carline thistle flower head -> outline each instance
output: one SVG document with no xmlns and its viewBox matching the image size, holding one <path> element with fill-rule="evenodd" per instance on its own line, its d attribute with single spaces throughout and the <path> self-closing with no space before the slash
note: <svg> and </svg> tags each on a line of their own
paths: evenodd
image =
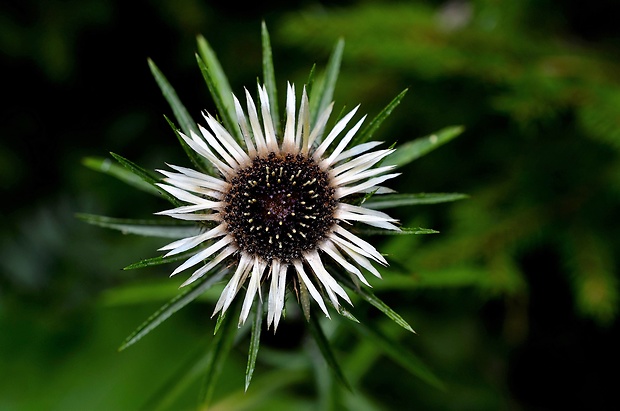
<svg viewBox="0 0 620 411">
<path fill-rule="evenodd" d="M 234 272 L 222 292 L 213 314 L 224 313 L 242 288 L 246 288 L 238 324 L 245 323 L 255 297 L 262 298 L 262 288 L 268 289 L 267 324 L 277 327 L 283 312 L 287 288 L 304 287 L 328 318 L 326 299 L 336 308 L 340 307 L 339 298 L 351 303 L 345 290 L 326 268 L 322 258 L 328 257 L 357 280 L 369 285 L 362 271 L 381 277 L 373 263 L 387 265 L 385 258 L 370 244 L 349 230 L 353 222 L 358 222 L 389 230 L 399 230 L 396 220 L 384 213 L 352 204 L 366 193 L 390 191 L 380 185 L 399 174 L 386 174 L 393 166 L 377 166 L 393 149 L 374 150 L 381 142 L 370 142 L 348 147 L 366 117 L 347 129 L 359 106 L 340 119 L 331 130 L 325 130 L 334 103 L 317 116 L 316 122 L 311 128 L 308 98 L 304 87 L 298 109 L 295 87 L 289 84 L 287 88 L 286 113 L 283 133 L 277 133 L 272 119 L 270 103 L 265 86 L 259 87 L 260 110 L 246 89 L 246 111 L 235 96 L 236 121 L 244 141 L 238 141 L 211 115 L 203 113 L 208 129 L 199 125 L 200 133 L 180 134 L 190 148 L 208 160 L 220 173 L 217 177 L 187 168 L 169 165 L 176 172 L 157 170 L 165 176 L 159 187 L 188 205 L 156 213 L 179 219 L 203 222 L 208 228 L 198 235 L 174 241 L 160 249 L 168 251 L 166 257 L 195 249 L 199 250 L 173 271 L 172 275 L 191 268 L 196 270 L 182 285 L 190 284 L 220 265 L 232 266 Z"/>
</svg>

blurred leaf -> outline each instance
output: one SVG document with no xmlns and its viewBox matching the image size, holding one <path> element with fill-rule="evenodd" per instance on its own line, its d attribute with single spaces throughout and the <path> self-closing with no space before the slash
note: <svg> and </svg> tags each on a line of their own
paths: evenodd
<svg viewBox="0 0 620 411">
<path fill-rule="evenodd" d="M 398 364 L 409 371 L 411 374 L 416 376 L 430 385 L 440 389 L 445 390 L 445 386 L 441 381 L 417 356 L 393 339 L 386 336 L 376 327 L 369 327 L 363 322 L 358 326 L 352 326 L 360 335 L 371 340 L 389 357 Z"/>
<path fill-rule="evenodd" d="M 400 103 L 404 97 L 408 90 L 409 89 L 405 89 L 392 100 L 377 116 L 373 118 L 371 122 L 366 125 L 353 139 L 350 144 L 350 146 L 355 146 L 364 143 L 371 139 L 377 129 L 381 126 L 384 121 Z"/>
<path fill-rule="evenodd" d="M 313 86 L 311 92 L 310 101 L 311 125 L 314 126 L 318 117 L 332 102 L 335 88 L 341 64 L 344 47 L 344 39 L 339 39 L 332 52 L 327 64 L 325 74 L 320 83 Z"/>
<path fill-rule="evenodd" d="M 178 296 L 179 292 L 178 284 L 166 277 L 162 279 L 149 279 L 149 281 L 123 285 L 107 289 L 102 293 L 101 302 L 106 306 L 117 306 L 141 304 L 154 302 L 159 303 L 165 303 Z"/>
<path fill-rule="evenodd" d="M 89 168 L 102 173 L 110 175 L 138 189 L 157 196 L 163 197 L 161 190 L 151 184 L 146 182 L 140 177 L 126 168 L 114 163 L 109 158 L 87 157 L 82 160 L 82 164 Z"/>
<path fill-rule="evenodd" d="M 347 388 L 351 391 L 351 387 L 343 373 L 338 363 L 327 338 L 320 326 L 317 316 L 311 314 L 308 324 L 308 328 L 321 353 L 327 364 L 331 369 L 339 381 Z"/>
<path fill-rule="evenodd" d="M 169 83 L 164 75 L 157 67 L 153 61 L 149 57 L 148 61 L 149 67 L 164 97 L 173 111 L 175 117 L 185 135 L 189 136 L 191 130 L 198 134 L 199 132 L 197 125 L 178 97 L 174 89 Z"/>
<path fill-rule="evenodd" d="M 114 153 L 110 153 L 118 162 L 146 183 L 151 185 L 155 190 L 159 191 L 160 195 L 162 196 L 176 206 L 182 206 L 183 204 L 173 196 L 161 189 L 156 185 L 160 181 L 152 175 L 152 174 L 141 167 L 130 161 L 121 156 Z"/>
<path fill-rule="evenodd" d="M 263 21 L 261 25 L 261 33 L 263 57 L 262 59 L 263 67 L 263 80 L 266 88 L 270 103 L 270 110 L 275 130 L 279 130 L 279 126 L 280 122 L 279 117 L 279 111 L 275 73 L 270 38 L 267 28 L 266 23 Z"/>
<path fill-rule="evenodd" d="M 237 331 L 235 318 L 242 299 L 237 298 L 232 307 L 227 312 L 223 318 L 220 331 L 216 333 L 208 350 L 208 354 L 205 375 L 205 381 L 203 387 L 203 406 L 208 407 L 211 402 L 215 388 L 222 370 L 233 344 Z"/>
<path fill-rule="evenodd" d="M 618 291 L 618 279 L 614 269 L 616 261 L 607 243 L 589 229 L 582 227 L 577 227 L 572 230 L 572 235 L 567 246 L 567 262 L 572 274 L 570 278 L 575 298 L 576 307 L 580 314 L 592 318 L 602 325 L 610 325 L 617 314 L 620 297 Z"/>
<path fill-rule="evenodd" d="M 455 201 L 468 198 L 468 195 L 459 193 L 417 193 L 415 194 L 389 194 L 373 196 L 373 197 L 364 203 L 364 207 L 378 210 L 381 209 L 405 206 L 427 204 L 432 204 Z"/>
<path fill-rule="evenodd" d="M 124 234 L 133 234 L 151 237 L 168 238 L 176 239 L 194 236 L 200 233 L 200 228 L 196 225 L 180 224 L 175 220 L 149 220 L 125 219 L 103 216 L 80 213 L 75 216 L 85 222 L 102 227 L 119 230 Z"/>
<path fill-rule="evenodd" d="M 233 100 L 233 94 L 226 75 L 223 70 L 214 52 L 206 40 L 203 36 L 198 36 L 198 45 L 199 55 L 196 56 L 199 67 L 202 73 L 215 104 L 227 131 L 241 143 L 243 140 L 236 119 L 236 112 Z"/>
<path fill-rule="evenodd" d="M 198 280 L 196 286 L 187 289 L 163 306 L 152 315 L 131 334 L 127 338 L 118 350 L 121 351 L 134 344 L 158 326 L 176 312 L 194 300 L 220 280 L 228 271 L 227 267 L 211 276 L 204 276 Z"/>
<path fill-rule="evenodd" d="M 461 134 L 465 129 L 461 126 L 450 126 L 442 129 L 435 133 L 428 136 L 419 138 L 412 141 L 404 143 L 397 147 L 395 152 L 386 157 L 383 162 L 397 167 L 401 167 L 423 156 L 451 140 Z"/>
<path fill-rule="evenodd" d="M 251 381 L 255 369 L 260 343 L 260 338 L 262 327 L 262 321 L 264 313 L 263 310 L 263 302 L 260 298 L 256 300 L 256 310 L 252 326 L 251 335 L 245 380 L 245 391 L 247 391 Z"/>
<path fill-rule="evenodd" d="M 416 270 L 405 275 L 394 273 L 396 275 L 388 275 L 384 276 L 383 280 L 378 282 L 374 286 L 375 290 L 407 290 L 425 288 L 441 288 L 464 287 L 474 286 L 484 290 L 489 290 L 495 287 L 490 276 L 488 271 L 484 268 L 472 265 L 457 265 L 434 270 Z M 391 268 L 383 270 L 389 272 Z"/>
<path fill-rule="evenodd" d="M 258 409 L 275 396 L 282 395 L 283 390 L 287 387 L 300 383 L 307 379 L 308 375 L 307 371 L 303 370 L 281 369 L 259 375 L 255 378 L 251 388 L 245 392 L 243 391 L 236 391 L 213 404 L 212 408 L 201 408 L 204 410 L 210 409 L 223 410 L 254 410 Z M 288 409 L 292 409 L 295 400 L 287 399 L 286 402 Z"/>
</svg>

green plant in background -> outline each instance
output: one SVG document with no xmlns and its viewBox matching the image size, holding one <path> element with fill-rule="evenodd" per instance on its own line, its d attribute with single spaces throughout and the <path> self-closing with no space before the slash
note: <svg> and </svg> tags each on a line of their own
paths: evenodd
<svg viewBox="0 0 620 411">
<path fill-rule="evenodd" d="M 133 220 L 83 214 L 79 217 L 89 223 L 129 233 L 176 240 L 163 248 L 169 253 L 130 265 L 125 270 L 182 262 L 172 275 L 191 267 L 199 267 L 182 286 L 188 286 L 147 320 L 122 344 L 121 351 L 135 343 L 180 309 L 201 296 L 219 294 L 213 315 L 220 313 L 214 328 L 215 337 L 182 380 L 190 380 L 200 373 L 205 373 L 204 404 L 211 402 L 216 383 L 228 355 L 240 335 L 250 334 L 248 359 L 245 374 L 245 390 L 249 387 L 256 365 L 265 315 L 268 327 L 277 328 L 281 316 L 303 313 L 310 336 L 323 359 L 313 361 L 314 365 L 326 363 L 345 388 L 353 386 L 331 347 L 328 329 L 334 328 L 310 312 L 312 300 L 328 318 L 327 303 L 381 350 L 414 375 L 439 388 L 443 384 L 420 360 L 382 330 L 359 322 L 355 310 L 340 304 L 339 298 L 351 303 L 362 300 L 372 305 L 405 330 L 414 332 L 410 325 L 367 287 L 371 286 L 360 269 L 382 277 L 372 262 L 387 265 L 387 261 L 372 245 L 358 236 L 396 236 L 437 233 L 432 229 L 401 227 L 381 209 L 454 201 L 467 197 L 457 193 L 400 194 L 380 185 L 397 174 L 386 172 L 405 166 L 459 135 L 462 127 L 447 127 L 434 134 L 382 150 L 374 150 L 380 143 L 371 140 L 378 128 L 400 103 L 407 90 L 403 91 L 362 128 L 364 117 L 353 126 L 346 128 L 358 109 L 342 110 L 337 120 L 330 120 L 333 96 L 343 54 L 344 41 L 337 42 L 323 75 L 316 75 L 313 67 L 298 106 L 294 86 L 288 85 L 285 116 L 280 120 L 275 74 L 268 32 L 262 25 L 263 86 L 258 85 L 259 109 L 246 91 L 247 115 L 232 93 L 229 83 L 210 45 L 199 36 L 197 61 L 219 113 L 219 119 L 205 115 L 210 131 L 196 124 L 156 64 L 149 60 L 150 68 L 176 119 L 168 121 L 195 169 L 171 166 L 177 172 L 159 171 L 168 177 L 162 180 L 120 155 L 113 154 L 118 166 L 106 159 L 88 158 L 84 164 L 169 201 L 175 208 L 159 213 L 176 219 Z M 286 301 L 285 295 L 295 296 L 298 306 Z M 247 289 L 244 299 L 236 295 L 244 285 Z M 160 400 L 164 404 L 174 395 L 169 393 Z M 318 388 L 325 394 L 334 388 Z M 295 372 L 290 371 L 290 381 L 294 381 Z M 352 299 L 343 287 L 354 293 Z M 322 374 L 319 385 L 327 381 Z M 237 316 L 239 332 L 234 326 Z"/>
<path fill-rule="evenodd" d="M 444 236 L 401 263 L 411 275 L 411 288 L 454 286 L 474 286 L 489 296 L 525 300 L 528 293 L 528 273 L 522 267 L 523 256 L 544 248 L 549 261 L 559 258 L 564 281 L 571 287 L 575 311 L 605 327 L 617 320 L 619 298 L 616 257 L 620 251 L 615 214 L 620 187 L 618 153 L 620 145 L 620 81 L 617 74 L 620 67 L 613 53 L 561 35 L 549 35 L 550 28 L 532 16 L 547 9 L 537 9 L 533 2 L 516 2 L 500 5 L 492 1 L 483 0 L 466 2 L 447 2 L 441 6 L 417 3 L 369 3 L 327 14 L 309 12 L 293 15 L 279 28 L 282 40 L 307 52 L 322 48 L 321 43 L 337 34 L 346 36 L 349 51 L 344 62 L 360 68 L 367 93 L 407 81 L 417 91 L 409 105 L 420 125 L 432 127 L 439 121 L 459 121 L 476 134 L 434 163 L 416 168 L 417 174 L 430 175 L 448 167 L 450 159 L 473 158 L 459 173 L 462 183 L 477 201 L 457 203 L 452 210 L 449 236 Z M 354 91 L 359 83 L 354 79 L 340 86 Z M 400 241 L 390 251 L 408 247 Z M 558 22 L 550 19 L 548 26 Z"/>
</svg>

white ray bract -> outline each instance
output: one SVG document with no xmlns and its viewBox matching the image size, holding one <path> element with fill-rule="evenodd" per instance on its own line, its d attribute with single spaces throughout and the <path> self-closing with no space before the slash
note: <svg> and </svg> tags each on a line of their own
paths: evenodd
<svg viewBox="0 0 620 411">
<path fill-rule="evenodd" d="M 348 123 L 358 110 L 360 106 L 358 105 L 352 110 L 348 113 L 340 120 L 336 124 L 326 137 L 313 153 L 313 157 L 315 161 L 319 162 L 323 155 L 327 149 L 338 135 L 343 131 Z M 330 107 L 330 112 L 333 105 L 333 103 Z M 362 124 L 358 123 L 357 128 Z M 355 127 L 353 130 L 357 130 Z"/>
<path fill-rule="evenodd" d="M 312 131 L 308 134 L 304 134 L 304 139 L 302 149 L 302 154 L 308 154 L 311 148 L 316 140 L 323 132 L 332 110 L 333 110 L 333 103 L 331 103 L 319 116 L 315 124 L 312 128 Z"/>
<path fill-rule="evenodd" d="M 159 251 L 173 250 L 165 255 L 165 257 L 183 252 L 195 247 L 203 242 L 216 237 L 221 236 L 226 234 L 225 228 L 223 225 L 219 225 L 213 229 L 206 232 L 193 237 L 189 237 L 175 241 L 167 245 L 160 248 Z"/>
<path fill-rule="evenodd" d="M 372 245 L 351 233 L 347 230 L 340 226 L 336 225 L 334 229 L 334 233 L 339 235 L 330 236 L 330 239 L 339 243 L 343 244 L 362 255 L 369 257 L 382 264 L 387 266 L 387 262 L 385 259 Z"/>
<path fill-rule="evenodd" d="M 259 292 L 259 299 L 260 297 L 260 290 L 259 286 L 264 272 L 267 264 L 266 262 L 259 258 L 255 258 L 254 262 L 251 276 L 242 307 L 239 322 L 241 326 L 245 322 L 249 313 L 252 303 L 257 292 Z"/>
<path fill-rule="evenodd" d="M 283 136 L 282 151 L 285 152 L 291 152 L 295 151 L 295 90 L 293 85 L 287 83 L 286 117 L 286 123 Z"/>
<path fill-rule="evenodd" d="M 360 128 L 366 117 L 367 116 L 363 116 L 363 118 L 357 122 L 355 126 L 349 130 L 345 136 L 341 140 L 338 145 L 333 151 L 327 159 L 321 161 L 321 165 L 323 169 L 326 169 L 333 164 L 340 154 L 346 147 L 350 142 Z"/>
<path fill-rule="evenodd" d="M 395 173 L 373 178 L 366 181 L 355 186 L 351 187 L 339 187 L 335 190 L 334 197 L 335 199 L 339 199 L 355 193 L 362 192 L 362 191 L 376 186 L 382 183 L 387 180 L 395 177 L 401 174 L 399 173 Z"/>
<path fill-rule="evenodd" d="M 245 92 L 246 96 L 247 106 L 250 123 L 254 139 L 256 143 L 257 147 L 258 155 L 265 156 L 268 152 L 265 139 L 262 130 L 258 117 L 258 115 L 255 104 L 249 93 L 246 88 Z"/>
<path fill-rule="evenodd" d="M 227 130 L 212 116 L 203 113 L 203 116 L 217 139 L 230 155 L 234 157 L 236 162 L 241 166 L 245 166 L 249 165 L 251 161 L 250 158 L 237 143 Z"/>
<path fill-rule="evenodd" d="M 367 281 L 362 274 L 359 269 L 345 259 L 336 248 L 331 241 L 326 241 L 319 247 L 344 268 L 349 272 L 356 275 L 362 282 L 368 286 L 371 286 Z"/>
<path fill-rule="evenodd" d="M 178 267 L 172 272 L 171 276 L 173 276 L 184 270 L 197 264 L 203 261 L 208 258 L 213 254 L 223 247 L 227 245 L 233 241 L 233 238 L 230 236 L 226 236 L 203 250 L 202 250 L 195 254 Z"/>
<path fill-rule="evenodd" d="M 322 297 L 310 279 L 304 271 L 302 262 L 299 260 L 294 260 L 293 264 L 299 276 L 313 298 L 319 305 L 321 309 L 329 319 L 329 314 Z"/>
<path fill-rule="evenodd" d="M 199 125 L 200 130 L 202 135 L 210 147 L 214 149 L 217 154 L 225 161 L 225 163 L 233 169 L 238 169 L 240 165 L 219 142 L 223 140 L 216 139 L 207 129 Z"/>
<path fill-rule="evenodd" d="M 353 220 L 365 223 L 369 225 L 390 230 L 400 231 L 400 229 L 390 222 L 396 222 L 397 220 L 382 212 L 344 203 L 340 203 L 335 213 L 335 218 L 345 221 Z"/>
<path fill-rule="evenodd" d="M 257 153 L 252 140 L 252 135 L 250 130 L 248 126 L 247 120 L 245 114 L 237 97 L 233 95 L 233 98 L 237 117 L 237 121 L 241 131 L 247 149 L 247 153 L 251 159 L 252 158 L 255 157 Z"/>
<path fill-rule="evenodd" d="M 363 171 L 371 167 L 375 164 L 380 161 L 386 156 L 390 154 L 393 150 L 388 149 L 384 150 L 380 150 L 368 153 L 360 156 L 355 159 L 336 167 L 331 170 L 331 174 L 334 176 L 339 176 L 343 173 L 347 172 L 351 172 L 355 173 L 361 171 Z"/>
<path fill-rule="evenodd" d="M 307 95 L 305 85 L 302 91 L 302 95 L 300 107 L 298 115 L 297 128 L 296 126 L 295 145 L 302 153 L 307 154 L 307 150 L 304 151 L 304 146 L 302 142 L 306 140 L 306 136 L 310 131 L 310 122 L 309 103 Z"/>
<path fill-rule="evenodd" d="M 252 268 L 254 258 L 246 253 L 241 253 L 238 265 L 234 275 L 231 278 L 223 290 L 217 302 L 212 317 L 221 310 L 222 313 L 225 313 L 239 290 L 240 286 L 245 280 L 245 279 Z"/>
<path fill-rule="evenodd" d="M 308 252 L 304 253 L 304 258 L 326 291 L 334 307 L 338 308 L 340 305 L 336 296 L 336 294 L 352 305 L 351 301 L 345 291 L 326 270 L 321 259 L 316 249 Z"/>
<path fill-rule="evenodd" d="M 223 249 L 215 258 L 192 274 L 191 277 L 181 284 L 181 287 L 187 286 L 195 281 L 217 266 L 229 256 L 237 251 L 236 246 L 230 245 Z"/>
<path fill-rule="evenodd" d="M 370 141 L 372 142 L 363 143 L 355 146 L 350 149 L 344 151 L 339 155 L 335 158 L 333 164 L 337 164 L 351 157 L 355 157 L 372 149 L 382 144 L 384 142 L 376 141 Z"/>
<path fill-rule="evenodd" d="M 265 136 L 266 140 L 266 144 L 269 151 L 278 152 L 278 147 L 277 140 L 270 109 L 269 101 L 266 88 L 264 86 L 259 88 L 259 98 L 261 105 L 261 111 L 263 122 Z"/>
</svg>

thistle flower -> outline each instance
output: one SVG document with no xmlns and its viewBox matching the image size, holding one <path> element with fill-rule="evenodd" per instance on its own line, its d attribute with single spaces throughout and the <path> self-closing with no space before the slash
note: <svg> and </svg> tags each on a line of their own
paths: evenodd
<svg viewBox="0 0 620 411">
<path fill-rule="evenodd" d="M 192 131 L 189 136 L 179 133 L 190 148 L 208 160 L 220 173 L 217 177 L 187 168 L 171 165 L 173 171 L 157 170 L 165 176 L 159 187 L 187 205 L 156 213 L 178 219 L 202 222 L 207 228 L 200 234 L 175 241 L 161 248 L 167 252 L 166 257 L 197 248 L 195 253 L 173 271 L 174 275 L 191 268 L 194 272 L 182 285 L 188 285 L 222 265 L 233 265 L 234 271 L 215 306 L 214 314 L 225 312 L 242 288 L 247 287 L 238 324 L 245 323 L 255 297 L 262 298 L 261 289 L 264 284 L 268 287 L 267 324 L 276 328 L 282 316 L 287 288 L 305 288 L 325 315 L 329 317 L 326 299 L 338 310 L 341 300 L 351 303 L 345 290 L 326 268 L 323 259 L 328 257 L 343 268 L 355 279 L 369 286 L 363 270 L 380 277 L 373 263 L 387 265 L 387 261 L 375 248 L 348 229 L 350 223 L 359 222 L 383 229 L 399 230 L 394 219 L 385 213 L 354 204 L 367 192 L 389 192 L 381 184 L 399 174 L 389 172 L 395 166 L 378 166 L 382 159 L 392 153 L 392 149 L 375 150 L 379 141 L 348 147 L 364 121 L 365 116 L 349 127 L 359 105 L 344 116 L 330 129 L 325 128 L 334 104 L 318 114 L 316 123 L 311 128 L 309 103 L 305 87 L 302 91 L 299 107 L 294 85 L 287 86 L 286 112 L 284 130 L 279 134 L 273 123 L 267 89 L 259 86 L 259 109 L 246 89 L 246 112 L 237 98 L 233 96 L 238 130 L 227 130 L 210 114 L 203 115 L 208 128 L 199 126 L 200 135 Z M 240 143 L 233 136 L 239 130 L 244 140 Z"/>
</svg>

